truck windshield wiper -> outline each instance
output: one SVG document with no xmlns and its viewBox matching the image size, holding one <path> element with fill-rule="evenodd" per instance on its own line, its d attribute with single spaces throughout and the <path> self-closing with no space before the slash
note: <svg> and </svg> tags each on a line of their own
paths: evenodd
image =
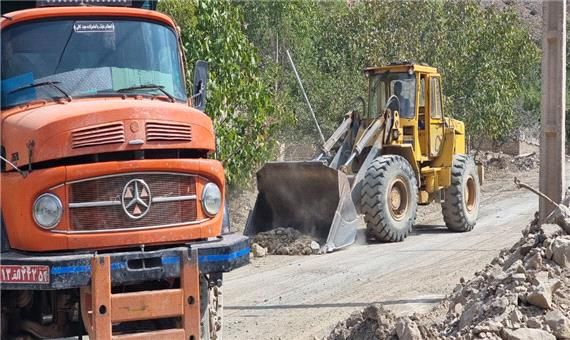
<svg viewBox="0 0 570 340">
<path fill-rule="evenodd" d="M 141 85 L 124 88 L 115 91 L 119 93 L 127 92 L 135 90 L 145 90 L 143 89 L 157 90 L 161 92 L 169 98 L 171 102 L 175 102 L 176 101 L 174 96 L 169 93 L 168 91 L 164 90 L 164 86 L 153 84 L 143 84 L 145 85 Z"/>
<path fill-rule="evenodd" d="M 46 81 L 44 82 L 37 83 L 33 83 L 15 89 L 9 92 L 9 94 L 11 94 L 22 90 L 43 86 L 50 86 L 56 89 L 61 93 L 71 102 L 72 98 L 69 94 L 56 84 L 60 84 L 62 82 L 56 81 Z"/>
</svg>

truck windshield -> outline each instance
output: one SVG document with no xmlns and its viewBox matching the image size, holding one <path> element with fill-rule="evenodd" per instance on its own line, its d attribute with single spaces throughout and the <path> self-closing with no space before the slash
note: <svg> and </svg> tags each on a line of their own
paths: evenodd
<svg viewBox="0 0 570 340">
<path fill-rule="evenodd" d="M 416 83 L 414 74 L 402 73 L 387 73 L 375 75 L 370 78 L 369 116 L 374 117 L 384 111 L 386 102 L 393 94 L 398 97 L 400 105 L 400 116 L 404 118 L 413 118 L 415 114 L 415 103 Z"/>
<path fill-rule="evenodd" d="M 1 100 L 2 108 L 13 106 L 37 99 L 54 99 L 66 96 L 52 86 L 33 86 L 40 83 L 53 82 L 71 97 L 85 97 L 133 94 L 168 96 L 180 101 L 187 101 L 186 97 L 176 34 L 171 28 L 155 22 L 113 18 L 96 20 L 74 19 L 29 22 L 8 27 L 1 32 Z"/>
</svg>

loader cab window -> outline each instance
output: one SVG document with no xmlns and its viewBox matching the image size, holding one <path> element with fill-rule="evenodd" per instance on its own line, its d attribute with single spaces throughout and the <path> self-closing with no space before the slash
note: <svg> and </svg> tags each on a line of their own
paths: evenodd
<svg viewBox="0 0 570 340">
<path fill-rule="evenodd" d="M 370 109 L 369 113 L 371 117 L 375 117 L 385 110 L 386 101 L 393 95 L 398 97 L 400 104 L 400 117 L 411 119 L 415 117 L 415 104 L 416 82 L 415 75 L 406 73 L 393 73 L 387 72 L 380 74 L 371 76 L 370 85 L 370 96 L 369 101 L 370 105 Z"/>
<path fill-rule="evenodd" d="M 376 118 L 379 114 L 385 110 L 385 105 L 388 98 L 386 96 L 387 92 L 386 91 L 386 85 L 385 81 L 379 78 L 374 78 L 371 82 L 370 87 L 371 87 L 370 91 L 369 106 L 369 118 Z"/>
<path fill-rule="evenodd" d="M 432 119 L 442 119 L 442 103 L 440 85 L 440 78 L 431 78 L 431 85 L 430 89 L 431 91 L 430 102 L 431 100 L 430 109 L 430 114 Z"/>
<path fill-rule="evenodd" d="M 164 90 L 177 101 L 186 102 L 187 100 L 177 37 L 174 29 L 158 22 L 114 17 L 101 17 L 96 20 L 81 18 L 71 18 L 26 22 L 9 26 L 1 31 L 1 77 L 2 107 L 8 107 L 39 99 L 52 100 L 66 96 L 52 85 L 45 86 L 47 82 L 54 83 L 72 98 L 85 97 L 130 95 L 153 96 L 165 96 Z M 45 85 L 28 87 L 42 82 Z M 147 87 L 151 84 L 157 86 Z"/>
<path fill-rule="evenodd" d="M 426 80 L 425 75 L 422 75 L 420 79 L 419 86 L 418 111 L 418 128 L 421 130 L 425 129 L 426 109 L 426 90 L 425 86 Z"/>
</svg>

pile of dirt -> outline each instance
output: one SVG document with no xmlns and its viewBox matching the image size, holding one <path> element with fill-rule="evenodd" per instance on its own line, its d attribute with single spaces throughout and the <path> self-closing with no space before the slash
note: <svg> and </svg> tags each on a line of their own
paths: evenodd
<svg viewBox="0 0 570 340">
<path fill-rule="evenodd" d="M 513 170 L 516 171 L 529 171 L 539 167 L 539 158 L 536 153 L 532 153 L 515 156 L 508 155 L 501 152 L 484 152 L 484 153 L 476 156 L 476 160 L 480 161 L 487 169 Z"/>
<path fill-rule="evenodd" d="M 274 255 L 305 255 L 320 254 L 320 247 L 319 243 L 315 241 L 308 236 L 293 228 L 277 228 L 270 231 L 260 233 L 254 236 L 251 240 L 252 245 L 251 246 L 252 252 L 255 257 L 261 257 L 267 254 Z"/>
<path fill-rule="evenodd" d="M 439 315 L 430 314 L 424 315 L 415 314 L 410 317 L 398 317 L 378 306 L 371 306 L 360 312 L 355 313 L 345 321 L 340 322 L 326 339 L 336 340 L 347 339 L 475 339 L 479 338 L 512 340 L 523 339 L 570 339 L 570 228 L 563 222 L 559 224 L 544 224 L 540 226 L 534 221 L 523 232 L 523 236 L 510 250 L 504 250 L 482 271 L 475 273 L 474 278 L 469 281 L 462 279 L 453 292 L 435 311 L 440 310 Z"/>
</svg>

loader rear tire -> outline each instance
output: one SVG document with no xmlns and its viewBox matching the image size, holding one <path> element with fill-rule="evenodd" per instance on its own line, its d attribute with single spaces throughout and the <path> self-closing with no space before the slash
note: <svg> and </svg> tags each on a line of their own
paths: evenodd
<svg viewBox="0 0 570 340">
<path fill-rule="evenodd" d="M 442 212 L 446 226 L 450 230 L 458 232 L 465 232 L 470 231 L 474 228 L 478 214 L 480 201 L 480 183 L 475 162 L 471 157 L 464 155 L 455 155 L 451 173 L 451 185 L 445 190 L 445 200 L 442 204 Z"/>
<path fill-rule="evenodd" d="M 367 234 L 378 241 L 391 242 L 401 241 L 407 237 L 411 230 L 416 218 L 418 190 L 416 176 L 409 162 L 403 157 L 396 155 L 388 155 L 376 158 L 367 168 L 361 193 L 361 208 L 367 227 Z"/>
</svg>

